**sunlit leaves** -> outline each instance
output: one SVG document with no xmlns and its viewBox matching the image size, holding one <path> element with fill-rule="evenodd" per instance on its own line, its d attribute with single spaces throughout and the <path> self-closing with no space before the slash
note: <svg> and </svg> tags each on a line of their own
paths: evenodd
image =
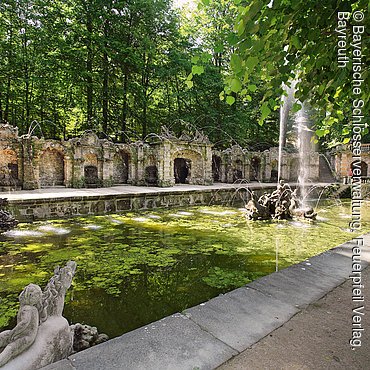
<svg viewBox="0 0 370 370">
<path fill-rule="evenodd" d="M 232 105 L 235 103 L 235 97 L 228 95 L 230 96 L 227 96 L 226 100 L 227 104 Z"/>
<path fill-rule="evenodd" d="M 324 131 L 318 131 L 322 138 L 328 136 L 337 138 L 336 142 L 341 143 L 340 137 L 344 135 L 339 124 L 338 119 L 346 126 L 351 115 L 351 104 L 352 88 L 349 76 L 349 65 L 344 68 L 338 68 L 337 54 L 332 51 L 337 49 L 337 39 L 329 36 L 332 34 L 332 24 L 336 24 L 337 20 L 335 16 L 337 12 L 336 4 L 330 2 L 321 7 L 319 13 L 315 12 L 309 2 L 292 2 L 288 1 L 272 2 L 268 5 L 258 0 L 252 0 L 245 6 L 238 6 L 238 15 L 234 26 L 239 43 L 233 35 L 234 54 L 238 55 L 243 62 L 237 68 L 233 67 L 234 72 L 238 77 L 244 75 L 243 84 L 250 84 L 250 79 L 263 81 L 265 89 L 263 101 L 271 97 L 278 103 L 282 85 L 298 75 L 301 80 L 297 97 L 302 101 L 309 100 L 311 105 L 319 113 L 315 119 L 315 127 Z M 363 50 L 362 54 L 367 61 L 362 60 L 361 75 L 364 81 L 368 79 L 369 53 Z M 366 8 L 367 2 L 361 0 L 353 3 L 352 10 Z M 362 88 L 361 97 L 365 102 L 369 102 L 369 96 Z M 265 117 L 267 110 L 261 103 L 261 117 Z M 321 119 L 326 116 L 326 112 L 330 112 L 332 117 L 328 119 Z M 269 104 L 269 108 L 275 109 L 277 105 Z M 363 44 L 363 48 L 368 51 L 368 45 Z M 324 133 L 330 126 L 330 134 Z M 313 17 L 315 21 L 312 27 Z"/>
<path fill-rule="evenodd" d="M 192 74 L 195 75 L 199 75 L 203 73 L 204 73 L 204 67 L 200 65 L 193 65 L 192 68 Z"/>
<path fill-rule="evenodd" d="M 259 122 L 262 123 L 268 117 L 271 112 L 271 110 L 268 105 L 268 102 L 264 102 L 262 105 L 261 110 L 261 117 Z"/>
<path fill-rule="evenodd" d="M 231 80 L 230 87 L 232 92 L 237 93 L 242 89 L 242 84 L 240 80 L 236 78 L 234 78 Z"/>
</svg>

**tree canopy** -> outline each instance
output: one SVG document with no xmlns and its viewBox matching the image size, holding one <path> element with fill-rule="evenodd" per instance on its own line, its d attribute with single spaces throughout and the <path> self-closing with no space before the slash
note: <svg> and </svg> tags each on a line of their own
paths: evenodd
<svg viewBox="0 0 370 370">
<path fill-rule="evenodd" d="M 369 83 L 369 33 L 368 1 L 317 1 L 273 0 L 269 2 L 258 0 L 247 1 L 233 0 L 237 14 L 233 31 L 228 36 L 230 47 L 235 49 L 231 57 L 232 74 L 225 89 L 225 93 L 237 92 L 246 97 L 255 90 L 255 86 L 263 86 L 265 91 L 261 103 L 261 122 L 280 106 L 279 102 L 283 84 L 289 84 L 294 79 L 298 80 L 296 97 L 302 102 L 307 100 L 316 110 L 315 124 L 317 137 L 324 139 L 329 145 L 334 145 L 344 138 L 345 143 L 349 141 L 355 99 L 362 100 L 364 108 L 369 102 L 369 94 L 367 90 Z M 204 5 L 212 6 L 213 0 L 203 0 Z M 364 122 L 368 113 L 363 108 Z M 347 62 L 342 62 L 345 57 Z"/>
<path fill-rule="evenodd" d="M 310 101 L 316 112 L 316 134 L 325 142 L 335 144 L 350 132 L 350 119 L 352 100 L 352 62 L 340 69 L 337 65 L 337 24 L 338 10 L 352 12 L 366 9 L 365 1 L 300 2 L 285 0 L 264 1 L 218 0 L 200 0 L 197 8 L 178 10 L 173 8 L 171 0 L 5 0 L 0 3 L 0 120 L 18 126 L 22 133 L 32 132 L 47 137 L 66 138 L 89 129 L 95 130 L 100 136 L 123 141 L 144 138 L 151 132 L 160 132 L 160 126 L 165 125 L 176 131 L 191 127 L 203 130 L 218 147 L 225 147 L 235 143 L 255 149 L 263 149 L 278 143 L 278 113 L 283 82 L 288 84 L 291 78 L 299 78 L 298 99 Z M 368 85 L 368 40 L 363 32 L 361 41 L 362 53 L 361 77 L 364 81 L 360 97 L 366 106 L 369 99 L 364 87 Z M 348 53 L 352 50 L 350 44 L 352 33 L 348 22 Z"/>
</svg>

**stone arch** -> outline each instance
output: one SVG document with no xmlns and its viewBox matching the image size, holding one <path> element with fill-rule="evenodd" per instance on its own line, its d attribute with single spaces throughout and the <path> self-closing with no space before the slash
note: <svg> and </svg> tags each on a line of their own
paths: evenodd
<svg viewBox="0 0 370 370">
<path fill-rule="evenodd" d="M 156 165 L 150 165 L 145 168 L 145 183 L 148 185 L 157 185 L 158 183 L 158 169 Z"/>
<path fill-rule="evenodd" d="M 360 168 L 361 172 L 361 177 L 367 177 L 368 175 L 368 166 L 366 162 L 362 161 L 360 162 L 360 166 L 356 165 L 356 167 L 355 166 L 356 163 L 359 163 L 355 161 L 351 163 L 351 172 L 353 172 L 354 168 L 359 168 Z"/>
<path fill-rule="evenodd" d="M 289 181 L 294 181 L 298 180 L 299 173 L 300 167 L 299 159 L 297 158 L 292 158 L 289 164 Z"/>
<path fill-rule="evenodd" d="M 243 161 L 239 158 L 233 161 L 233 182 L 235 182 L 244 178 L 243 163 Z"/>
<path fill-rule="evenodd" d="M 63 153 L 55 149 L 48 148 L 41 153 L 39 160 L 39 178 L 40 186 L 42 187 L 59 186 L 64 185 L 64 157 Z"/>
<path fill-rule="evenodd" d="M 270 181 L 273 182 L 277 182 L 278 180 L 278 162 L 277 160 L 273 160 L 272 159 L 271 164 Z"/>
<path fill-rule="evenodd" d="M 158 179 L 159 181 L 158 174 L 157 159 L 155 155 L 154 154 L 150 154 L 146 157 L 145 164 L 144 176 L 145 184 L 148 185 L 158 185 Z"/>
<path fill-rule="evenodd" d="M 204 161 L 202 155 L 196 151 L 192 150 L 181 150 L 174 153 L 172 157 L 173 169 L 173 176 L 175 179 L 175 183 L 180 183 L 199 184 L 204 182 Z"/>
<path fill-rule="evenodd" d="M 93 187 L 98 185 L 99 183 L 99 179 L 98 162 L 97 155 L 93 153 L 89 153 L 85 155 L 84 168 L 84 181 L 86 186 L 89 187 Z"/>
<path fill-rule="evenodd" d="M 249 175 L 250 181 L 259 181 L 260 177 L 261 169 L 261 160 L 259 157 L 255 156 L 251 158 L 250 163 L 250 173 Z"/>
<path fill-rule="evenodd" d="M 220 156 L 214 155 L 212 157 L 212 168 L 213 180 L 216 182 L 220 182 L 221 180 L 221 167 L 222 161 Z"/>
<path fill-rule="evenodd" d="M 18 155 L 14 150 L 10 149 L 2 149 L 0 152 L 0 185 L 5 186 L 9 186 L 16 185 L 19 179 L 18 166 Z"/>
<path fill-rule="evenodd" d="M 121 150 L 115 154 L 113 160 L 113 179 L 114 183 L 119 184 L 125 184 L 128 182 L 130 169 L 130 155 L 127 151 L 123 150 Z"/>
<path fill-rule="evenodd" d="M 174 161 L 174 169 L 175 183 L 183 183 L 181 184 L 189 183 L 191 174 L 191 160 L 183 158 L 177 157 Z"/>
</svg>

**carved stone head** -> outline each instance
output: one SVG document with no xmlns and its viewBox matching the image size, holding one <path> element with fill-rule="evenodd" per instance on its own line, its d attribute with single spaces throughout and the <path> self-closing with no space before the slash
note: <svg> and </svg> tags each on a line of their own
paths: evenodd
<svg viewBox="0 0 370 370">
<path fill-rule="evenodd" d="M 28 305 L 34 306 L 39 303 L 41 302 L 42 296 L 42 291 L 41 289 L 38 285 L 30 283 L 32 284 L 27 285 L 24 289 L 20 294 L 19 297 L 19 301 L 21 306 Z"/>
</svg>

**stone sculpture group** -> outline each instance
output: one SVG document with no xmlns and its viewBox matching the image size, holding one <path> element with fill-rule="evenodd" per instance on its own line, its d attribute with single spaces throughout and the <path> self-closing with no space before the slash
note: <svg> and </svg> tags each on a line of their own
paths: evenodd
<svg viewBox="0 0 370 370">
<path fill-rule="evenodd" d="M 69 261 L 64 268 L 57 267 L 54 272 L 54 276 L 49 281 L 43 292 L 39 286 L 34 284 L 29 284 L 21 293 L 19 297 L 20 307 L 17 316 L 17 325 L 11 330 L 7 330 L 0 333 L 0 367 L 3 369 L 13 369 L 32 370 L 40 368 L 58 360 L 65 358 L 71 354 L 73 346 L 73 332 L 70 327 L 68 322 L 62 315 L 65 297 L 66 292 L 71 285 L 76 269 L 76 263 L 73 261 Z"/>
<path fill-rule="evenodd" d="M 18 223 L 18 222 L 9 212 L 2 208 L 8 204 L 8 203 L 6 198 L 0 198 L 0 232 L 6 231 L 10 229 L 15 227 Z"/>
<path fill-rule="evenodd" d="M 267 220 L 272 218 L 277 220 L 288 219 L 295 217 L 302 217 L 308 219 L 316 219 L 316 214 L 311 207 L 303 207 L 302 203 L 297 194 L 297 189 L 292 190 L 288 184 L 285 184 L 283 180 L 281 180 L 278 185 L 276 190 L 269 194 L 266 191 L 259 199 L 253 191 L 251 194 L 251 198 L 246 205 L 246 218 L 249 220 Z"/>
</svg>

